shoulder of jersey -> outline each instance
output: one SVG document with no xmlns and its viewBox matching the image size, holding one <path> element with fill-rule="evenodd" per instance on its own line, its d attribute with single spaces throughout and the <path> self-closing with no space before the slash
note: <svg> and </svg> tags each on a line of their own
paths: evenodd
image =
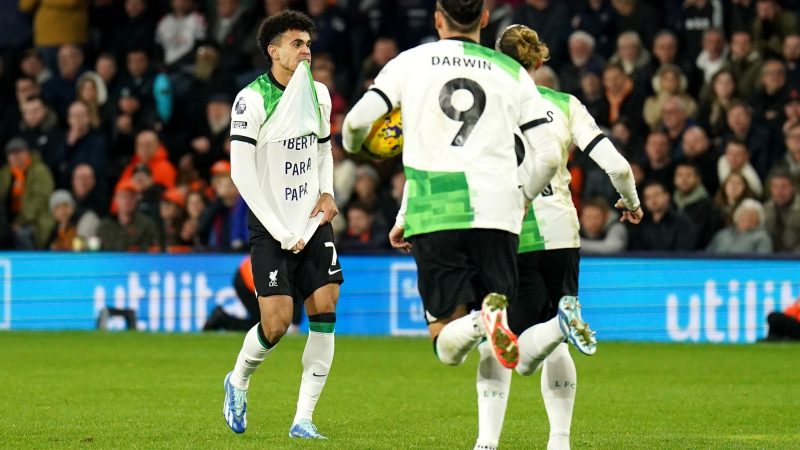
<svg viewBox="0 0 800 450">
<path fill-rule="evenodd" d="M 328 105 L 329 107 L 332 103 L 330 93 L 326 85 L 318 81 L 314 81 L 317 94 L 318 102 L 323 105 Z"/>
</svg>

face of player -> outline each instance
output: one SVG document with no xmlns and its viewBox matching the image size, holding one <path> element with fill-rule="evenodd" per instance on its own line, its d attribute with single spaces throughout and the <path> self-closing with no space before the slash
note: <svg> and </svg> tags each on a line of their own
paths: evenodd
<svg viewBox="0 0 800 450">
<path fill-rule="evenodd" d="M 274 64 L 286 71 L 293 73 L 296 69 L 301 60 L 311 62 L 311 39 L 308 32 L 296 30 L 286 30 L 275 45 L 269 45 L 268 50 Z"/>
</svg>

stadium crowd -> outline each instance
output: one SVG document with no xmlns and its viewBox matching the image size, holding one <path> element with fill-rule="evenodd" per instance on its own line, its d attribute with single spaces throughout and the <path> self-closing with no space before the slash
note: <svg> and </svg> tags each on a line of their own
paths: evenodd
<svg viewBox="0 0 800 450">
<path fill-rule="evenodd" d="M 350 159 L 341 148 L 340 126 L 349 105 L 363 93 L 383 66 L 401 51 L 436 38 L 432 20 L 436 0 L 170 0 L 22 0 L 0 2 L 0 147 L 6 151 L 0 169 L 0 249 L 169 251 L 242 251 L 248 246 L 247 209 L 231 180 L 228 160 L 230 113 L 236 92 L 268 69 L 254 38 L 262 18 L 288 7 L 308 12 L 316 24 L 311 73 L 331 91 L 335 192 L 341 214 L 334 223 L 340 252 L 389 250 L 387 233 L 394 221 L 405 180 L 400 159 L 379 162 Z M 485 0 L 492 16 L 481 43 L 492 48 L 497 34 L 513 22 L 531 26 L 551 49 L 551 61 L 537 72 L 537 83 L 578 96 L 633 167 L 646 215 L 639 227 L 621 225 L 611 207 L 618 197 L 606 175 L 582 152 L 571 152 L 572 195 L 579 212 L 584 252 L 610 254 L 625 251 L 764 253 L 800 251 L 800 5 L 799 0 Z"/>
</svg>

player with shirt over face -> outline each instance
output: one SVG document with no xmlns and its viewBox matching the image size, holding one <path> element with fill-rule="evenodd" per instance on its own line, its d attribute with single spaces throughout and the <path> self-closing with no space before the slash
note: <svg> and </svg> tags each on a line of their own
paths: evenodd
<svg viewBox="0 0 800 450">
<path fill-rule="evenodd" d="M 434 22 L 441 39 L 403 52 L 385 66 L 373 85 L 346 116 L 343 129 L 344 148 L 350 152 L 358 152 L 374 120 L 397 108 L 401 108 L 404 140 L 403 159 L 407 180 L 402 211 L 389 239 L 410 249 L 418 266 L 418 285 L 436 355 L 443 364 L 461 365 L 470 350 L 478 345 L 480 356 L 477 378 L 479 431 L 475 449 L 497 448 L 508 396 L 512 368 L 519 362 L 516 337 L 507 327 L 506 308 L 515 295 L 517 284 L 516 254 L 525 202 L 543 189 L 561 162 L 560 148 L 548 129 L 527 125 L 545 114 L 545 104 L 527 72 L 510 57 L 479 45 L 479 30 L 487 23 L 489 15 L 481 0 L 437 0 Z M 518 166 L 513 129 L 522 127 L 524 138 L 537 143 L 535 175 L 528 178 L 521 190 L 515 175 Z"/>
<path fill-rule="evenodd" d="M 306 15 L 290 10 L 269 17 L 261 24 L 258 35 L 258 44 L 271 64 L 270 70 L 239 92 L 233 105 L 231 128 L 231 177 L 250 209 L 248 220 L 253 275 L 262 320 L 247 333 L 233 370 L 225 378 L 225 398 L 223 414 L 233 432 L 242 433 L 246 427 L 247 392 L 250 376 L 279 342 L 291 323 L 294 297 L 303 300 L 309 321 L 309 335 L 302 358 L 303 371 L 296 414 L 289 432 L 290 437 L 325 439 L 312 423 L 312 414 L 330 371 L 334 352 L 335 309 L 343 279 L 334 244 L 330 221 L 338 212 L 334 201 L 332 177 L 333 166 L 330 142 L 331 97 L 324 85 L 313 80 L 309 69 L 312 22 Z"/>
<path fill-rule="evenodd" d="M 580 322 L 580 304 L 577 300 L 580 238 L 578 217 L 569 189 L 571 177 L 566 165 L 571 145 L 575 145 L 604 169 L 621 197 L 615 206 L 623 211 L 621 220 L 639 223 L 643 215 L 630 166 L 600 129 L 582 103 L 572 95 L 537 85 L 538 90 L 549 105 L 546 114 L 534 126 L 550 128 L 561 144 L 562 164 L 547 186 L 534 200 L 525 217 L 521 234 L 518 258 L 519 282 L 518 296 L 509 309 L 509 323 L 512 331 L 519 334 L 520 360 L 516 372 L 528 376 L 542 366 L 541 390 L 551 427 L 548 450 L 568 450 L 572 413 L 577 383 L 576 370 L 565 342 L 563 322 L 576 319 Z M 527 69 L 531 77 L 549 56 L 549 50 L 539 39 L 537 33 L 524 25 L 512 25 L 498 38 L 496 48 L 514 59 Z M 593 354 L 596 348 L 596 340 L 588 325 L 567 336 L 582 353 Z M 521 173 L 526 176 L 530 162 L 524 159 Z"/>
</svg>

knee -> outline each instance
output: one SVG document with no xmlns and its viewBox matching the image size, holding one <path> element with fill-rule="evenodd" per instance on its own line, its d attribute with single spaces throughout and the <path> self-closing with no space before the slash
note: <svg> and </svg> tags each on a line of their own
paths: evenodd
<svg viewBox="0 0 800 450">
<path fill-rule="evenodd" d="M 264 335 L 272 345 L 277 344 L 286 333 L 290 323 L 277 318 L 272 318 L 270 319 L 261 321 L 261 325 Z"/>
</svg>

